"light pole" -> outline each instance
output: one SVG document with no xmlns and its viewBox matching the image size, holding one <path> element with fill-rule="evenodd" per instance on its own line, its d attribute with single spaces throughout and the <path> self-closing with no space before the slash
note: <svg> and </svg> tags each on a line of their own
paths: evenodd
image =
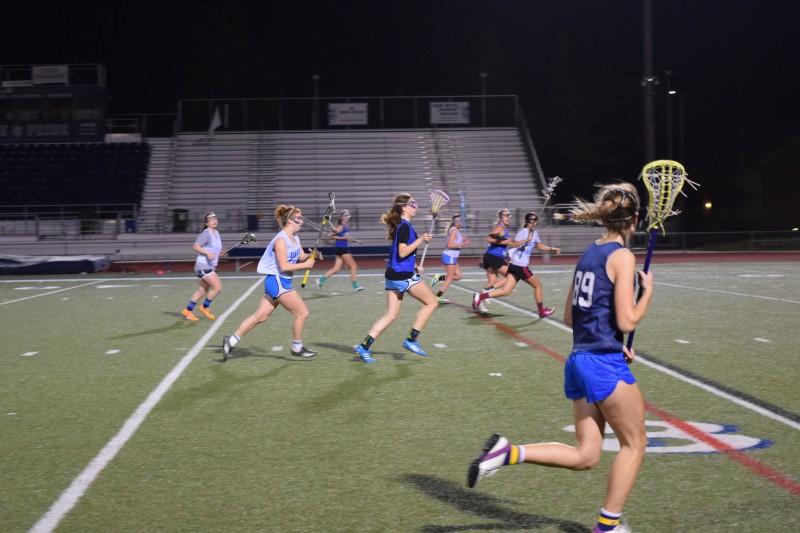
<svg viewBox="0 0 800 533">
<path fill-rule="evenodd" d="M 673 148 L 674 144 L 673 123 L 674 116 L 672 103 L 673 99 L 677 97 L 677 101 L 678 153 L 679 160 L 683 163 L 684 153 L 684 103 L 683 94 L 671 88 L 671 71 L 665 71 L 666 85 L 667 148 L 667 155 L 669 159 L 673 159 Z"/>
<path fill-rule="evenodd" d="M 652 161 L 655 156 L 655 135 L 654 102 L 655 88 L 659 83 L 658 78 L 652 74 L 653 62 L 652 25 L 652 0 L 643 0 L 643 57 L 644 75 L 641 81 L 643 92 L 644 124 L 643 130 L 645 161 Z"/>
<path fill-rule="evenodd" d="M 481 103 L 482 123 L 482 127 L 486 127 L 486 82 L 488 75 L 486 72 L 481 72 L 479 76 L 481 80 Z"/>
<path fill-rule="evenodd" d="M 317 130 L 319 127 L 319 84 L 320 76 L 316 74 L 311 76 L 313 83 L 313 90 L 312 121 L 312 129 Z"/>
<path fill-rule="evenodd" d="M 666 107 L 667 129 L 666 135 L 667 141 L 667 156 L 669 160 L 673 159 L 673 141 L 672 122 L 673 116 L 671 103 L 672 101 L 672 96 L 677 93 L 671 87 L 671 71 L 665 71 L 666 85 Z"/>
</svg>

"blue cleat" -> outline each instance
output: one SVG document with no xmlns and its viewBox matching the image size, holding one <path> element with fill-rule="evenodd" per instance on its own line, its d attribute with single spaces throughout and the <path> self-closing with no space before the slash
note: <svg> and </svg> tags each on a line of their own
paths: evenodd
<svg viewBox="0 0 800 533">
<path fill-rule="evenodd" d="M 371 357 L 371 353 L 369 349 L 365 348 L 360 344 L 355 347 L 355 351 L 361 358 L 365 363 L 374 363 L 375 359 Z"/>
<path fill-rule="evenodd" d="M 419 346 L 419 345 L 416 341 L 412 341 L 405 339 L 403 343 L 403 347 L 416 354 L 423 357 L 427 357 L 428 354 L 423 351 Z"/>
</svg>

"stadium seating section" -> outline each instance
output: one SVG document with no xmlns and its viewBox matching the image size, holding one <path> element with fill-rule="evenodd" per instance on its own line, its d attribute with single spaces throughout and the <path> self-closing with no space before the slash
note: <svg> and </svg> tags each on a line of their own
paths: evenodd
<svg viewBox="0 0 800 533">
<path fill-rule="evenodd" d="M 37 211 L 35 206 L 81 204 L 139 204 L 147 173 L 150 149 L 146 143 L 78 143 L 44 144 L 0 144 L 0 187 L 3 191 L 1 205 L 29 206 L 29 211 Z"/>
</svg>

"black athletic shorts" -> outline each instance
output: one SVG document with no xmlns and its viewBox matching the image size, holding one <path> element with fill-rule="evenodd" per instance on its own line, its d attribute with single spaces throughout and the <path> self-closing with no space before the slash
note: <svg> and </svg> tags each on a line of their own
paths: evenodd
<svg viewBox="0 0 800 533">
<path fill-rule="evenodd" d="M 507 274 L 512 276 L 518 281 L 523 281 L 529 279 L 533 274 L 527 266 L 524 267 L 512 264 L 509 264 Z"/>
<path fill-rule="evenodd" d="M 508 264 L 502 257 L 487 253 L 485 253 L 483 257 L 483 264 L 486 269 L 490 268 L 498 272 L 500 269 Z"/>
</svg>

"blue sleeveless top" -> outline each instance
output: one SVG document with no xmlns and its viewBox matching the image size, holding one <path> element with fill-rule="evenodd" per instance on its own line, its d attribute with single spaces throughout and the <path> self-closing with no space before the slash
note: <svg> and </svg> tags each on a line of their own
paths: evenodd
<svg viewBox="0 0 800 533">
<path fill-rule="evenodd" d="M 349 242 L 345 239 L 335 239 L 335 246 L 338 248 L 345 248 L 349 247 Z M 345 237 L 349 232 L 349 224 L 343 224 L 341 232 L 336 232 L 335 235 L 339 237 Z"/>
<path fill-rule="evenodd" d="M 385 274 L 386 279 L 397 280 L 410 279 L 415 273 L 416 250 L 410 254 L 405 258 L 401 258 L 399 252 L 399 243 L 403 243 L 408 244 L 414 242 L 417 238 L 416 232 L 411 224 L 403 218 L 400 225 L 396 229 L 394 238 L 390 247 L 390 253 Z"/>
<path fill-rule="evenodd" d="M 614 285 L 609 278 L 606 271 L 607 260 L 610 255 L 624 246 L 616 241 L 599 245 L 594 243 L 587 248 L 577 264 L 573 280 L 572 319 L 573 317 L 573 352 L 586 351 L 598 353 L 622 352 L 623 334 L 617 327 L 614 302 Z"/>
<path fill-rule="evenodd" d="M 507 245 L 490 244 L 487 249 L 486 253 L 504 258 L 506 253 Z M 504 235 L 505 239 L 508 239 L 510 235 L 507 227 L 504 227 Z"/>
</svg>

